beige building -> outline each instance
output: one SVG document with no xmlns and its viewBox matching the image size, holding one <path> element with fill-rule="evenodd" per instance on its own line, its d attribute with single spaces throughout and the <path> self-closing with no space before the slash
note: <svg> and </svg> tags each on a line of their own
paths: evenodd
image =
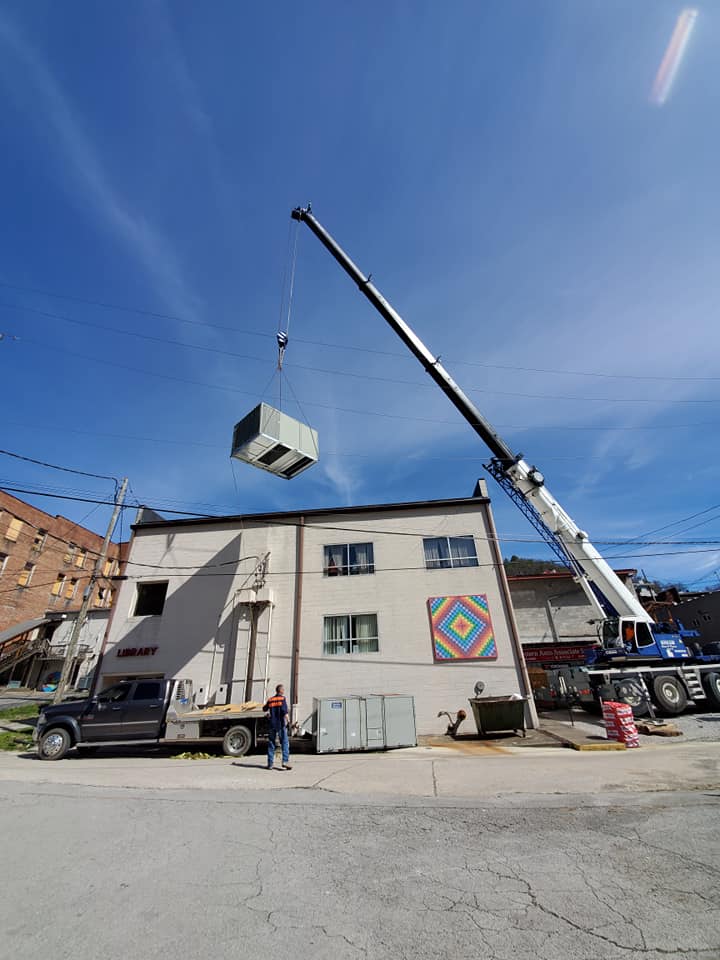
<svg viewBox="0 0 720 960">
<path fill-rule="evenodd" d="M 525 575 L 508 576 L 508 581 L 519 634 L 523 644 L 596 642 L 598 637 L 596 621 L 597 615 L 571 572 L 567 570 Z M 614 571 L 629 590 L 635 594 L 633 578 L 637 572 L 634 568 Z"/>
<path fill-rule="evenodd" d="M 133 530 L 126 575 L 121 585 L 100 670 L 102 684 L 127 676 L 190 677 L 199 703 L 260 700 L 279 682 L 285 683 L 295 718 L 301 723 L 311 714 L 313 698 L 375 693 L 403 693 L 415 697 L 418 733 L 443 732 L 445 724 L 437 712 L 465 708 L 477 680 L 486 683 L 485 695 L 526 694 L 506 580 L 495 541 L 489 498 L 484 494 L 473 498 L 282 513 L 168 521 L 142 512 Z M 533 723 L 533 706 L 528 706 L 528 722 Z"/>
</svg>

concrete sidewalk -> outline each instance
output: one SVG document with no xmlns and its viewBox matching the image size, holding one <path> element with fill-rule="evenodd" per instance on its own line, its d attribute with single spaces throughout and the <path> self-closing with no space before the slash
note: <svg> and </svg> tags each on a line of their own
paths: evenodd
<svg viewBox="0 0 720 960">
<path fill-rule="evenodd" d="M 164 790 L 210 790 L 265 791 L 319 790 L 342 796 L 369 797 L 469 799 L 531 795 L 599 795 L 608 793 L 689 790 L 720 790 L 720 743 L 687 743 L 670 750 L 651 746 L 619 753 L 583 753 L 555 748 L 503 748 L 502 752 L 469 755 L 447 747 L 423 747 L 372 754 L 295 755 L 292 771 L 265 770 L 265 757 L 257 754 L 237 760 L 223 757 L 209 760 L 176 760 L 164 751 L 98 753 L 87 757 L 73 755 L 59 762 L 43 762 L 30 755 L 0 754 L 0 782 Z"/>
</svg>

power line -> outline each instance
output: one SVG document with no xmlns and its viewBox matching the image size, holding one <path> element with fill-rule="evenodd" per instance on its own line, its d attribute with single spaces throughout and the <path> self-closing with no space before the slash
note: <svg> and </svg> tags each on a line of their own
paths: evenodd
<svg viewBox="0 0 720 960">
<path fill-rule="evenodd" d="M 274 339 L 274 335 L 240 329 L 230 326 L 190 319 L 134 307 L 123 306 L 103 301 L 71 295 L 0 281 L 0 287 L 52 297 L 103 308 L 155 318 L 248 335 Z M 684 377 L 663 375 L 619 374 L 591 371 L 582 371 L 527 367 L 503 364 L 495 364 L 456 358 L 448 358 L 448 362 L 469 366 L 555 375 L 563 375 L 593 377 L 608 379 L 626 379 L 635 382 L 641 380 L 665 382 L 665 381 L 688 382 L 719 382 L 720 377 Z M 342 350 L 352 350 L 397 358 L 408 359 L 408 354 L 395 351 L 386 351 L 352 345 L 297 338 L 293 338 L 296 342 Z"/>
<path fill-rule="evenodd" d="M 257 398 L 256 393 L 229 386 L 184 378 L 155 371 L 151 371 L 125 364 L 68 350 L 62 347 L 24 338 L 24 343 L 32 344 L 46 350 L 51 350 L 54 354 L 61 353 L 91 362 L 98 363 L 147 376 L 223 392 Z M 709 421 L 690 424 L 670 424 L 666 423 L 650 425 L 571 425 L 567 424 L 545 425 L 533 425 L 533 430 L 554 430 L 616 432 L 633 432 L 653 430 L 720 428 L 720 422 Z M 416 422 L 455 426 L 461 421 L 455 420 L 411 416 L 380 411 L 373 411 L 341 407 L 337 405 L 304 399 L 300 402 L 307 406 L 355 415 L 376 417 L 407 422 Z M 528 430 L 528 424 L 500 424 L 499 428 L 515 430 Z"/>
<path fill-rule="evenodd" d="M 676 556 L 699 553 L 711 553 L 720 551 L 720 541 L 656 541 L 657 545 L 691 546 L 695 544 L 713 544 L 705 549 L 682 550 L 651 554 L 633 554 L 629 553 L 612 555 L 604 559 L 661 556 Z M 317 526 L 324 531 L 352 532 L 353 533 L 430 538 L 443 535 L 430 532 L 420 532 L 375 530 L 365 527 L 356 528 L 336 525 L 323 524 Z M 222 517 L 215 515 L 198 513 L 147 505 L 150 509 L 154 509 L 181 516 L 214 521 L 226 519 L 234 519 L 238 522 L 258 522 L 252 516 Z M 88 498 L 71 497 L 31 490 L 19 490 L 27 494 L 111 505 L 111 500 L 94 501 Z M 299 522 L 272 517 L 264 521 L 269 525 L 297 527 Z M 499 535 L 497 540 L 505 542 L 545 543 L 540 538 L 513 538 Z M 596 543 L 618 546 L 650 546 L 654 543 L 637 544 L 626 541 L 609 541 L 595 540 Z M 476 539 L 488 542 L 493 539 L 477 536 Z M 150 565 L 155 569 L 159 569 L 158 565 Z M 299 509 L 298 516 L 302 515 L 303 511 Z"/>
<path fill-rule="evenodd" d="M 56 470 L 75 474 L 92 478 L 109 480 L 115 482 L 116 478 L 110 476 L 87 472 L 50 463 L 29 457 L 5 450 L 0 449 L 0 454 L 27 462 L 39 465 Z"/>
<path fill-rule="evenodd" d="M 269 358 L 239 353 L 216 347 L 189 343 L 97 323 L 90 321 L 15 304 L 0 303 L 0 308 L 30 312 L 41 316 L 155 343 L 224 356 L 236 359 L 261 363 L 269 363 Z M 537 394 L 483 388 L 471 385 L 464 388 L 468 392 L 536 400 L 581 402 L 660 404 L 703 404 L 720 403 L 720 398 L 683 398 L 679 399 L 657 398 L 581 397 L 574 396 Z M 342 370 L 336 370 L 295 363 L 289 363 L 291 368 L 324 375 L 409 386 L 433 388 L 433 384 L 427 381 L 402 379 Z"/>
<path fill-rule="evenodd" d="M 172 439 L 165 437 L 152 437 L 82 430 L 64 426 L 63 432 L 86 436 L 162 444 L 178 446 L 193 446 L 207 449 L 222 450 L 227 450 L 227 444 L 215 444 L 189 439 Z M 422 460 L 452 461 L 482 463 L 487 460 L 488 454 L 481 456 L 438 456 L 426 455 L 423 451 Z M 597 461 L 607 462 L 609 455 L 595 457 L 589 456 L 557 457 L 551 456 L 542 456 L 543 462 L 574 462 Z M 323 455 L 347 458 L 376 459 L 378 455 L 343 451 L 324 451 Z M 4 420 L 4 424 L 30 429 L 50 431 L 52 429 L 45 424 L 33 424 Z M 619 452 L 616 456 L 625 458 L 626 454 Z"/>
</svg>

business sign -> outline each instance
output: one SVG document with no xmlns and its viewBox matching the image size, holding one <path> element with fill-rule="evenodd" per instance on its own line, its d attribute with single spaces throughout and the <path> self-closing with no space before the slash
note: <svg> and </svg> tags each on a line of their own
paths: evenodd
<svg viewBox="0 0 720 960">
<path fill-rule="evenodd" d="M 586 663 L 589 651 L 598 645 L 591 643 L 583 645 L 553 645 L 547 644 L 531 647 L 523 645 L 523 652 L 526 663 L 530 664 L 551 663 Z"/>
<path fill-rule="evenodd" d="M 159 646 L 149 646 L 147 647 L 133 647 L 119 648 L 116 653 L 117 657 L 133 657 L 154 656 Z"/>
</svg>

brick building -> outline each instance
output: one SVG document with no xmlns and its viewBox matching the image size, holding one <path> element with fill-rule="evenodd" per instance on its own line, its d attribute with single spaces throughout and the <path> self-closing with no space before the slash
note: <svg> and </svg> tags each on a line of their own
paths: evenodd
<svg viewBox="0 0 720 960">
<path fill-rule="evenodd" d="M 58 514 L 54 516 L 0 490 L 0 683 L 7 682 L 9 677 L 31 679 L 33 683 L 43 674 L 57 672 L 57 660 L 62 666 L 62 650 L 52 639 L 56 632 L 58 642 L 76 617 L 104 538 Z M 83 627 L 83 656 L 79 656 L 74 673 L 78 674 L 96 658 L 114 596 L 113 582 L 109 578 L 118 574 L 123 557 L 121 545 L 111 543 L 93 598 L 88 621 Z"/>
<path fill-rule="evenodd" d="M 60 515 L 53 516 L 0 490 L 0 632 L 20 623 L 44 616 L 49 611 L 68 613 L 79 609 L 84 589 L 87 585 L 104 538 Z M 103 609 L 111 607 L 113 596 L 111 581 L 100 580 L 92 608 Z M 119 573 L 120 546 L 111 542 L 102 574 L 109 577 Z"/>
</svg>

